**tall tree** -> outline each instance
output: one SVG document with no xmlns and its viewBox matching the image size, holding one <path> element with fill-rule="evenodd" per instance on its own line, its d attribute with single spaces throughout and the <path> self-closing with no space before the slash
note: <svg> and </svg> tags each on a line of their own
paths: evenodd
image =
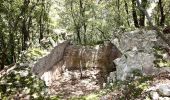
<svg viewBox="0 0 170 100">
<path fill-rule="evenodd" d="M 86 32 L 87 28 L 86 30 L 87 27 L 85 15 L 85 8 L 86 10 L 85 6 L 85 2 L 84 4 L 83 0 L 79 0 L 79 4 L 80 14 L 80 19 L 81 23 L 80 21 L 81 25 L 80 23 L 82 31 L 82 32 L 84 36 L 83 39 L 84 37 L 83 41 L 84 39 L 84 44 L 86 44 Z M 84 6 L 83 7 L 83 5 L 84 5 Z"/>
<path fill-rule="evenodd" d="M 164 10 L 163 5 L 163 4 L 162 0 L 159 0 L 158 4 L 160 12 L 160 22 L 159 20 L 160 24 L 159 22 L 160 26 L 164 26 L 165 18 Z"/>
<path fill-rule="evenodd" d="M 151 20 L 151 18 L 146 10 L 147 9 L 143 9 L 139 1 L 140 0 L 137 0 L 137 4 L 139 9 L 144 12 L 145 15 L 147 19 L 149 24 L 152 29 L 158 31 L 155 33 L 159 34 L 157 35 L 161 37 L 159 38 L 162 38 L 164 42 L 168 44 L 169 48 L 170 46 L 170 42 L 163 34 L 158 27 L 154 26 Z"/>
<path fill-rule="evenodd" d="M 45 6 L 45 2 L 46 1 L 42 0 L 41 7 L 41 9 L 39 21 L 39 29 L 40 27 L 39 31 L 40 29 L 39 34 L 40 32 L 39 43 L 40 43 L 43 38 L 44 30 L 44 16 Z"/>
<path fill-rule="evenodd" d="M 32 0 L 1 0 L 0 5 L 1 6 L 0 11 L 1 14 L 0 19 L 0 62 L 0 69 L 3 69 L 4 65 L 8 65 L 16 62 L 19 58 L 22 50 L 27 50 L 28 46 L 28 42 L 29 43 L 33 42 L 36 43 L 36 39 L 38 38 L 39 34 L 34 34 L 40 30 L 40 27 L 36 27 L 38 26 L 40 21 L 38 20 L 43 17 L 42 25 L 40 26 L 45 26 L 43 22 L 45 21 L 44 18 L 49 17 L 44 14 L 47 11 L 43 9 L 43 12 L 42 17 L 39 17 L 41 13 L 42 10 L 40 9 L 43 1 L 45 0 L 36 0 L 38 1 Z M 44 31 L 46 27 L 41 27 Z M 46 5 L 48 0 L 43 4 Z M 31 40 L 30 41 L 30 36 L 33 39 Z"/>
<path fill-rule="evenodd" d="M 72 0 L 71 0 L 70 5 L 71 15 L 73 20 L 75 31 L 77 35 L 77 39 L 78 43 L 82 44 L 81 43 L 81 35 L 80 37 L 81 29 L 80 23 L 78 19 L 79 18 L 76 18 L 73 6 L 74 4 Z"/>
<path fill-rule="evenodd" d="M 126 13 L 127 15 L 126 19 L 128 24 L 128 26 L 130 26 L 129 19 L 129 14 L 128 5 L 126 1 L 127 0 L 124 0 L 124 4 Z"/>
<path fill-rule="evenodd" d="M 141 26 L 145 26 L 145 15 L 143 11 L 140 11 L 140 15 L 139 24 Z M 141 0 L 141 5 L 143 9 L 146 9 L 147 1 L 148 0 Z"/>
<path fill-rule="evenodd" d="M 117 9 L 118 13 L 117 11 L 118 16 L 118 20 L 117 23 L 118 21 L 118 26 L 120 26 L 120 20 L 121 20 L 120 16 L 121 18 L 120 13 L 120 0 L 117 0 L 117 4 L 116 2 L 117 6 Z"/>
<path fill-rule="evenodd" d="M 137 15 L 136 10 L 136 0 L 132 0 L 132 14 L 135 27 L 139 28 L 137 27 L 139 27 Z"/>
<path fill-rule="evenodd" d="M 0 71 L 4 68 L 6 56 L 6 52 L 5 45 L 4 36 L 3 32 L 0 32 Z"/>
</svg>

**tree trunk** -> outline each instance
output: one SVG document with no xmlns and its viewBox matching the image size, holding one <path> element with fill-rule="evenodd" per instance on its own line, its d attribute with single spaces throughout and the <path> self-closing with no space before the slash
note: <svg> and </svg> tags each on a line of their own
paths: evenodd
<svg viewBox="0 0 170 100">
<path fill-rule="evenodd" d="M 9 40 L 8 44 L 9 48 L 8 49 L 10 50 L 9 57 L 10 55 L 9 60 L 8 64 L 11 64 L 15 62 L 15 44 L 14 37 L 15 37 L 13 32 L 11 30 L 9 33 Z"/>
<path fill-rule="evenodd" d="M 40 31 L 39 44 L 43 38 L 44 28 L 44 9 L 45 11 L 44 7 L 45 9 L 44 4 L 44 0 L 42 2 L 42 7 L 41 12 L 40 19 L 39 23 Z"/>
<path fill-rule="evenodd" d="M 128 5 L 126 1 L 127 0 L 124 0 L 125 5 L 123 6 L 125 6 L 125 10 L 127 15 L 127 18 L 126 18 L 128 26 L 130 26 L 129 20 L 129 16 Z"/>
<path fill-rule="evenodd" d="M 132 14 L 135 27 L 139 28 L 138 20 L 136 12 L 136 0 L 132 0 Z"/>
<path fill-rule="evenodd" d="M 82 31 L 84 38 L 83 36 L 83 41 L 86 46 L 86 30 L 87 26 L 85 16 L 85 5 L 83 8 L 83 0 L 79 0 L 79 3 L 80 7 L 79 5 L 80 9 L 80 24 Z"/>
<path fill-rule="evenodd" d="M 161 17 L 160 15 L 161 19 L 160 17 L 160 24 L 159 22 L 160 26 L 164 26 L 165 18 L 164 10 L 162 4 L 162 0 L 159 0 L 158 4 L 159 6 Z"/>
<path fill-rule="evenodd" d="M 118 13 L 117 11 L 118 17 L 118 18 L 117 22 L 119 23 L 117 23 L 119 27 L 121 24 L 120 20 L 121 22 L 120 10 L 120 0 L 117 0 L 117 9 Z"/>
<path fill-rule="evenodd" d="M 43 21 L 42 17 L 43 17 L 41 13 L 39 25 L 40 29 L 40 33 L 39 42 L 40 43 L 43 38 L 43 31 L 44 33 L 43 25 Z"/>
<path fill-rule="evenodd" d="M 138 8 L 142 11 L 143 11 L 148 21 L 148 22 L 152 29 L 158 31 L 156 32 L 159 37 L 160 35 L 160 39 L 161 37 L 163 41 L 168 44 L 169 48 L 170 46 L 170 42 L 163 34 L 160 30 L 159 28 L 154 26 L 151 20 L 151 18 L 147 12 L 146 9 L 143 9 L 140 4 L 139 0 L 137 0 Z"/>
<path fill-rule="evenodd" d="M 22 7 L 23 13 L 23 17 L 21 29 L 23 30 L 21 30 L 23 38 L 22 43 L 22 50 L 26 50 L 28 48 L 29 34 L 28 27 L 27 26 L 28 22 L 27 24 L 27 19 L 26 15 L 27 11 L 30 1 L 28 0 L 24 0 L 23 5 L 23 9 Z"/>
<path fill-rule="evenodd" d="M 6 53 L 5 46 L 3 33 L 0 33 L 0 72 L 4 67 L 5 63 Z"/>
<path fill-rule="evenodd" d="M 145 15 L 143 11 L 140 11 L 140 16 L 139 25 L 141 26 L 145 26 Z M 147 1 L 148 0 L 142 0 L 141 3 L 142 8 L 145 9 L 146 9 Z"/>
<path fill-rule="evenodd" d="M 26 50 L 28 47 L 28 43 L 27 43 L 29 40 L 29 32 L 26 25 L 27 23 L 26 24 L 26 19 L 24 19 L 22 24 L 22 28 L 23 40 L 22 50 Z"/>
<path fill-rule="evenodd" d="M 80 34 L 80 27 L 78 26 L 74 26 L 76 27 L 77 39 L 78 43 L 82 44 L 81 43 L 81 39 Z"/>
<path fill-rule="evenodd" d="M 74 14 L 73 6 L 73 2 L 72 1 L 70 6 L 71 10 L 71 15 L 73 19 L 74 26 L 77 38 L 77 42 L 81 44 L 80 30 L 81 29 L 80 24 L 80 22 L 76 22 L 76 20 Z"/>
</svg>

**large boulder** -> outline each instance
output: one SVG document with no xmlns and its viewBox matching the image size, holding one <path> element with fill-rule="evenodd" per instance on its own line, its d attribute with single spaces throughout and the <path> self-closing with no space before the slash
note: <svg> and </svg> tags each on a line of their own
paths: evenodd
<svg viewBox="0 0 170 100">
<path fill-rule="evenodd" d="M 134 30 L 136 31 L 126 32 L 124 33 L 118 37 L 118 39 L 113 40 L 113 41 L 118 48 L 123 54 L 124 55 L 120 58 L 115 60 L 115 62 L 117 66 L 117 79 L 120 80 L 125 80 L 127 77 L 132 76 L 133 76 L 132 72 L 133 72 L 136 70 L 140 71 L 141 73 L 146 75 L 150 74 L 154 74 L 155 72 L 154 64 L 153 62 L 155 59 L 153 51 L 153 47 L 155 44 L 157 40 L 157 35 L 155 31 L 151 30 Z"/>
<path fill-rule="evenodd" d="M 98 77 L 99 80 L 103 82 L 105 82 L 109 73 L 116 70 L 115 65 L 112 61 L 121 56 L 121 53 L 115 45 L 109 41 L 106 41 L 103 43 L 94 47 L 84 46 L 70 44 L 70 43 L 66 41 L 60 44 L 53 49 L 50 54 L 44 57 L 39 60 L 38 61 L 33 68 L 33 72 L 40 76 L 44 81 L 45 79 L 46 84 L 49 85 L 54 81 L 59 79 L 62 77 L 62 73 L 66 71 L 66 70 L 70 71 L 75 70 L 79 70 L 82 78 L 82 75 L 83 77 L 82 71 L 88 69 L 99 70 L 99 72 L 96 77 Z"/>
<path fill-rule="evenodd" d="M 59 44 L 55 47 L 54 48 L 49 54 L 42 58 L 37 61 L 34 65 L 32 69 L 32 72 L 41 77 L 43 73 L 50 69 L 58 62 L 63 58 L 64 51 L 67 46 L 69 45 L 70 41 L 66 41 L 64 42 Z"/>
</svg>

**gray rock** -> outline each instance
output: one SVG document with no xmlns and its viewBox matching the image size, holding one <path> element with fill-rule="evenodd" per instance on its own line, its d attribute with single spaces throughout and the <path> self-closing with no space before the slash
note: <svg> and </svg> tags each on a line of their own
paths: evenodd
<svg viewBox="0 0 170 100">
<path fill-rule="evenodd" d="M 150 94 L 151 99 L 154 100 L 159 100 L 159 94 L 155 91 L 151 91 Z"/>
<path fill-rule="evenodd" d="M 116 82 L 116 72 L 110 72 L 109 77 L 108 76 L 107 80 L 109 83 L 113 83 Z"/>
<path fill-rule="evenodd" d="M 49 71 L 47 70 L 53 67 L 53 66 L 63 58 L 65 48 L 70 44 L 70 41 L 66 41 L 64 42 L 59 44 L 55 47 L 54 48 L 50 53 L 51 54 L 49 54 L 44 57 L 39 59 L 34 65 L 32 69 L 32 72 L 40 77 L 42 76 L 44 72 Z"/>
<path fill-rule="evenodd" d="M 127 77 L 132 76 L 133 76 L 132 72 L 136 70 L 137 70 L 143 74 L 144 75 L 151 75 L 155 73 L 154 63 L 153 62 L 155 59 L 153 51 L 153 46 L 156 44 L 154 43 L 158 40 L 156 39 L 157 35 L 156 32 L 152 30 L 148 31 L 149 30 L 137 30 L 133 31 L 124 33 L 117 38 L 119 39 L 114 39 L 113 41 L 118 48 L 124 55 L 120 58 L 116 59 L 115 62 L 117 66 L 117 79 L 120 80 L 125 80 Z"/>
<path fill-rule="evenodd" d="M 159 97 L 159 100 L 170 100 L 170 98 L 168 97 Z"/>
<path fill-rule="evenodd" d="M 120 80 L 125 80 L 128 76 L 132 76 L 132 72 L 137 70 L 141 72 L 142 74 L 146 74 L 146 75 L 154 73 L 154 67 L 153 69 L 154 64 L 153 63 L 154 59 L 155 59 L 153 54 L 146 53 L 142 52 L 129 51 L 124 54 L 127 56 L 122 56 L 122 57 L 115 60 L 115 62 L 117 65 L 117 79 Z"/>
<path fill-rule="evenodd" d="M 80 78 L 82 74 L 83 75 L 82 71 L 85 70 L 93 68 L 100 69 L 100 70 L 98 73 L 103 77 L 98 77 L 97 79 L 101 81 L 100 83 L 104 82 L 107 80 L 107 76 L 108 76 L 110 72 L 115 71 L 115 67 L 113 61 L 114 60 L 122 55 L 122 54 L 114 44 L 109 41 L 104 41 L 104 43 L 97 45 L 96 46 L 96 47 L 85 46 L 70 44 L 69 41 L 64 41 L 66 42 L 61 43 L 54 48 L 48 55 L 42 58 L 37 61 L 32 69 L 32 72 L 39 76 L 42 80 L 44 80 L 47 86 L 49 86 L 52 84 L 53 80 L 57 80 L 63 77 L 63 72 L 65 72 L 67 70 L 72 72 L 76 70 L 80 71 Z M 81 68 L 81 72 L 80 70 Z"/>
<path fill-rule="evenodd" d="M 170 97 L 164 97 L 164 100 L 170 100 Z"/>
<path fill-rule="evenodd" d="M 118 37 L 120 39 L 116 41 L 112 41 L 115 42 L 119 41 L 119 45 L 118 43 L 113 43 L 123 52 L 127 52 L 125 51 L 132 50 L 135 46 L 138 50 L 142 50 L 146 52 L 151 52 L 152 50 L 152 48 L 157 40 L 156 38 L 157 36 L 156 32 L 152 30 L 134 30 L 136 31 L 126 32 L 124 33 Z"/>
<path fill-rule="evenodd" d="M 170 85 L 164 84 L 162 85 L 160 85 L 158 89 L 159 94 L 164 97 L 170 97 Z"/>
</svg>

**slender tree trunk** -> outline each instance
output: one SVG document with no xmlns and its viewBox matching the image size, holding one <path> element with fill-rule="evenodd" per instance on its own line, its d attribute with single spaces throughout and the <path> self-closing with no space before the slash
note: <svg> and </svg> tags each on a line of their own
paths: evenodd
<svg viewBox="0 0 170 100">
<path fill-rule="evenodd" d="M 9 56 L 10 56 L 8 64 L 11 64 L 15 62 L 15 44 L 14 37 L 15 37 L 14 33 L 10 30 L 9 35 L 9 40 L 8 44 L 9 48 L 8 48 L 10 51 Z"/>
<path fill-rule="evenodd" d="M 125 10 L 127 15 L 127 18 L 126 18 L 128 26 L 130 26 L 129 20 L 129 16 L 128 5 L 126 1 L 127 0 L 124 0 L 125 5 L 123 6 L 125 6 Z"/>
<path fill-rule="evenodd" d="M 23 43 L 22 50 L 26 50 L 28 47 L 28 43 L 27 43 L 29 40 L 29 32 L 27 28 L 27 24 L 26 26 L 27 23 L 25 18 L 23 21 L 22 28 L 23 39 Z"/>
<path fill-rule="evenodd" d="M 117 23 L 118 21 L 118 26 L 122 25 L 121 24 L 120 20 L 121 22 L 120 10 L 120 0 L 117 0 L 117 9 L 118 13 L 117 11 L 118 15 L 118 18 Z"/>
<path fill-rule="evenodd" d="M 87 26 L 85 16 L 85 5 L 83 8 L 83 0 L 79 0 L 80 10 L 80 16 L 81 14 L 80 19 L 82 20 L 79 21 L 81 26 L 82 32 L 84 37 L 83 38 L 85 46 L 86 44 L 86 30 Z"/>
<path fill-rule="evenodd" d="M 22 46 L 22 50 L 26 50 L 28 48 L 29 34 L 28 28 L 27 25 L 28 25 L 27 20 L 27 16 L 26 15 L 30 1 L 29 0 L 25 0 L 23 6 L 24 4 L 23 9 L 23 18 L 24 18 L 22 22 L 22 27 L 21 25 L 22 28 L 21 33 L 22 31 L 23 41 Z"/>
<path fill-rule="evenodd" d="M 43 25 L 43 17 L 42 19 L 43 16 L 41 12 L 39 25 L 40 29 L 40 33 L 39 42 L 40 43 L 43 38 L 44 29 L 42 28 L 44 28 Z"/>
<path fill-rule="evenodd" d="M 141 26 L 145 26 L 145 15 L 143 11 L 140 11 L 140 16 L 139 25 Z M 141 0 L 141 5 L 143 9 L 146 9 L 147 1 L 148 0 Z"/>
<path fill-rule="evenodd" d="M 3 68 L 4 69 L 5 62 L 6 56 L 6 51 L 5 47 L 4 34 L 2 33 L 0 33 L 0 72 Z"/>
<path fill-rule="evenodd" d="M 40 19 L 39 23 L 40 31 L 39 44 L 43 38 L 44 30 L 44 9 L 45 11 L 44 7 L 45 9 L 44 4 L 44 0 L 42 2 L 42 7 L 41 12 Z"/>
<path fill-rule="evenodd" d="M 80 24 L 78 21 L 77 23 L 74 15 L 73 4 L 73 3 L 72 1 L 70 6 L 71 10 L 71 15 L 73 19 L 74 27 L 76 32 L 77 38 L 77 42 L 81 44 L 80 30 L 81 29 Z"/>
<path fill-rule="evenodd" d="M 139 28 L 138 20 L 136 12 L 136 0 L 132 0 L 132 14 L 135 27 Z"/>
<path fill-rule="evenodd" d="M 82 44 L 81 43 L 81 39 L 80 34 L 80 27 L 78 26 L 74 26 L 76 27 L 77 39 L 78 43 Z"/>
<path fill-rule="evenodd" d="M 161 16 L 160 14 L 161 19 L 160 17 L 160 24 L 159 22 L 160 26 L 164 26 L 165 18 L 164 10 L 162 4 L 162 0 L 159 0 L 158 4 L 159 6 Z"/>
</svg>

